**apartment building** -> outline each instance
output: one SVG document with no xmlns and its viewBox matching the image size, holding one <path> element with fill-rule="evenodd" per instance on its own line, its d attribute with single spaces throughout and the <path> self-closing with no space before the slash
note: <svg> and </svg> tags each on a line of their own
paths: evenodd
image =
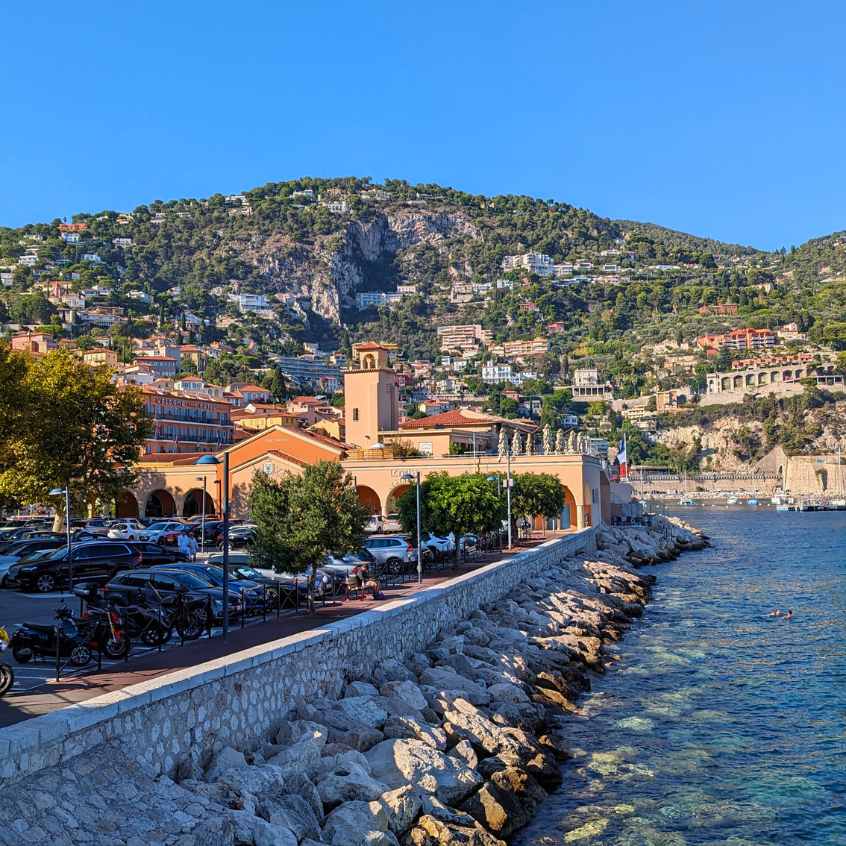
<svg viewBox="0 0 846 846">
<path fill-rule="evenodd" d="M 555 272 L 552 258 L 546 254 L 532 253 L 524 253 L 526 254 L 506 256 L 502 261 L 502 268 L 504 272 L 524 270 L 532 274 L 544 277 L 552 276 Z"/>
<path fill-rule="evenodd" d="M 263 294 L 244 293 L 230 294 L 230 300 L 236 303 L 238 308 L 241 313 L 256 312 L 265 310 L 271 307 L 267 296 Z"/>
<path fill-rule="evenodd" d="M 571 389 L 573 400 L 581 402 L 606 401 L 613 401 L 613 385 L 608 381 L 601 378 L 597 368 L 583 368 L 574 370 L 573 382 Z"/>
<path fill-rule="evenodd" d="M 146 412 L 152 420 L 153 431 L 145 443 L 145 453 L 185 453 L 218 451 L 233 443 L 234 427 L 231 417 L 232 406 L 225 401 L 212 399 L 206 396 L 173 390 L 164 390 L 148 384 L 141 388 Z"/>
<path fill-rule="evenodd" d="M 519 359 L 544 356 L 548 352 L 550 344 L 548 339 L 544 337 L 538 337 L 528 340 L 521 340 L 507 341 L 495 346 L 491 347 L 491 352 L 502 357 L 512 359 Z"/>
<path fill-rule="evenodd" d="M 441 326 L 436 328 L 441 351 L 446 353 L 470 351 L 476 351 L 480 348 L 488 346 L 492 340 L 492 333 L 488 330 L 484 330 L 480 324 L 467 324 L 463 325 Z"/>
<path fill-rule="evenodd" d="M 705 335 L 698 337 L 696 343 L 699 348 L 706 350 L 718 350 L 725 348 L 736 350 L 752 350 L 772 348 L 777 345 L 777 335 L 769 329 L 748 328 L 734 329 L 730 333 Z"/>
</svg>

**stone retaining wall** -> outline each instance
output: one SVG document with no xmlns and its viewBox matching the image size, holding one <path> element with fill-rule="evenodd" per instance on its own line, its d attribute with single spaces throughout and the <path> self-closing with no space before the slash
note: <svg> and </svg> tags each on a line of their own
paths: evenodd
<svg viewBox="0 0 846 846">
<path fill-rule="evenodd" d="M 401 658 L 420 650 L 442 631 L 451 628 L 479 607 L 496 601 L 525 579 L 580 552 L 596 549 L 596 528 L 590 528 L 548 543 L 340 622 L 257 646 L 223 658 L 144 682 L 0 730 L 0 786 L 74 758 L 106 742 L 117 743 L 125 754 L 142 765 L 151 775 L 172 774 L 183 759 L 201 760 L 216 741 L 244 743 L 262 738 L 298 698 L 340 695 L 347 678 L 367 676 L 385 656 Z"/>
</svg>

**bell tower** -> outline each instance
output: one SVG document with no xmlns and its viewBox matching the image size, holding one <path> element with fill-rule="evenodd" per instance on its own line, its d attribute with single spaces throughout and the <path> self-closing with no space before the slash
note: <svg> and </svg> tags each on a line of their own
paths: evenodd
<svg viewBox="0 0 846 846">
<path fill-rule="evenodd" d="M 391 365 L 390 356 L 397 346 L 369 341 L 353 345 L 353 359 L 349 368 L 344 371 L 345 435 L 346 442 L 365 449 L 379 443 L 379 431 L 397 430 L 399 423 L 399 397 L 396 374 Z"/>
</svg>

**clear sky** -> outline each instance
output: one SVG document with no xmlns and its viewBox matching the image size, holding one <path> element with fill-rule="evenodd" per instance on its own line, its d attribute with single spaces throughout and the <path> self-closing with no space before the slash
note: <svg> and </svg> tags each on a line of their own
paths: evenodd
<svg viewBox="0 0 846 846">
<path fill-rule="evenodd" d="M 226 193 L 299 176 L 356 175 L 446 184 L 475 193 L 523 193 L 568 202 L 610 217 L 638 219 L 721 239 L 775 249 L 846 227 L 846 49 L 846 5 L 836 2 L 759 0 L 643 2 L 483 2 L 278 2 L 52 2 L 4 4 L 1 14 L 0 226 L 106 209 L 125 209 L 153 200 Z"/>
</svg>

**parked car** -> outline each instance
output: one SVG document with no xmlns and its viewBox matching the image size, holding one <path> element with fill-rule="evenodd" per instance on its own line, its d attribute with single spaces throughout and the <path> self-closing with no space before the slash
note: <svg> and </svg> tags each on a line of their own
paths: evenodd
<svg viewBox="0 0 846 846">
<path fill-rule="evenodd" d="M 13 533 L 0 544 L 0 554 L 5 554 L 11 552 L 12 546 L 24 542 L 47 541 L 57 539 L 64 539 L 65 544 L 67 541 L 66 534 L 45 530 L 20 529 Z"/>
<path fill-rule="evenodd" d="M 364 527 L 364 532 L 373 533 L 382 531 L 382 527 L 383 519 L 381 514 L 372 514 L 368 519 Z"/>
<path fill-rule="evenodd" d="M 11 567 L 7 576 L 9 583 L 25 591 L 48 592 L 69 583 L 72 569 L 73 581 L 106 581 L 121 571 L 138 567 L 142 561 L 142 555 L 127 543 L 98 541 L 72 545 L 69 563 L 67 547 L 62 547 L 45 556 L 23 559 Z"/>
<path fill-rule="evenodd" d="M 104 586 L 103 593 L 105 599 L 119 598 L 126 602 L 133 600 L 138 591 L 151 590 L 164 599 L 172 598 L 179 594 L 183 594 L 190 598 L 211 599 L 213 618 L 218 619 L 222 618 L 223 604 L 223 593 L 221 589 L 209 586 L 207 581 L 199 578 L 192 573 L 177 570 L 142 568 L 117 574 Z M 230 614 L 237 615 L 240 605 L 240 601 L 237 595 L 230 595 Z"/>
<path fill-rule="evenodd" d="M 160 521 L 152 524 L 145 529 L 145 535 L 144 540 L 148 540 L 160 544 L 175 544 L 178 534 L 192 531 L 193 526 L 177 521 Z"/>
<path fill-rule="evenodd" d="M 107 537 L 116 540 L 126 540 L 130 541 L 139 540 L 148 540 L 148 535 L 147 528 L 134 518 L 122 521 L 115 522 L 107 529 Z"/>
<path fill-rule="evenodd" d="M 27 558 L 46 554 L 66 545 L 67 541 L 64 537 L 58 538 L 53 537 L 41 540 L 29 540 L 19 541 L 11 545 L 4 554 L 0 555 L 0 587 L 9 587 L 9 572 L 12 566 Z"/>
<path fill-rule="evenodd" d="M 379 576 L 388 569 L 385 563 L 379 561 L 373 553 L 367 547 L 362 547 L 354 552 L 337 555 L 327 555 L 320 564 L 319 570 L 332 576 L 336 593 L 341 586 L 348 587 L 350 577 L 354 571 L 365 563 L 372 575 Z"/>
<path fill-rule="evenodd" d="M 397 574 L 406 569 L 408 565 L 417 564 L 417 552 L 409 541 L 403 535 L 372 535 L 364 540 L 363 547 L 371 553 L 377 565 L 383 565 L 390 574 Z"/>
<path fill-rule="evenodd" d="M 256 583 L 240 575 L 236 569 L 230 568 L 230 579 L 229 590 L 241 598 L 242 604 L 246 609 L 248 614 L 260 612 L 263 604 L 264 593 L 262 588 Z M 223 587 L 224 575 L 223 568 L 207 563 L 191 562 L 166 565 L 160 565 L 149 568 L 155 570 L 188 572 L 207 582 L 210 587 Z"/>
<path fill-rule="evenodd" d="M 243 524 L 237 526 L 231 527 L 229 533 L 229 549 L 249 549 L 255 539 L 256 533 L 256 526 L 253 524 Z M 222 530 L 218 537 L 218 546 L 222 551 L 223 545 Z"/>
<path fill-rule="evenodd" d="M 163 564 L 171 564 L 188 561 L 189 557 L 174 547 L 166 547 L 159 544 L 148 541 L 132 541 L 127 543 L 142 555 L 143 566 L 148 567 Z"/>
<path fill-rule="evenodd" d="M 98 517 L 100 518 L 93 518 L 85 522 L 84 529 L 93 535 L 102 536 L 107 536 L 109 531 L 113 525 L 119 521 L 108 518 Z"/>
<path fill-rule="evenodd" d="M 447 536 L 443 537 L 427 532 L 423 532 L 421 536 L 421 545 L 432 550 L 436 556 L 443 557 L 454 551 L 456 546 L 454 535 L 451 533 Z"/>
<path fill-rule="evenodd" d="M 382 531 L 386 533 L 391 532 L 398 532 L 402 530 L 402 527 L 399 513 L 394 512 L 387 515 L 387 516 L 382 523 Z"/>
</svg>

